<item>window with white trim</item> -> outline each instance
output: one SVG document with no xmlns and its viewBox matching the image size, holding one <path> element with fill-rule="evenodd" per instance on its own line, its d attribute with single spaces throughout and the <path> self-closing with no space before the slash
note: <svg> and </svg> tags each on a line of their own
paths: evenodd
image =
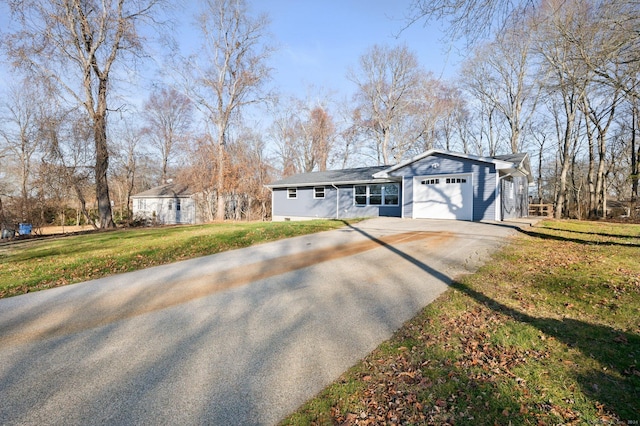
<svg viewBox="0 0 640 426">
<path fill-rule="evenodd" d="M 324 199 L 325 197 L 325 187 L 323 186 L 319 187 L 314 187 L 314 199 Z"/>
<path fill-rule="evenodd" d="M 369 185 L 369 204 L 372 205 L 382 205 L 382 198 L 383 186 L 381 185 Z"/>
<path fill-rule="evenodd" d="M 287 191 L 287 198 L 290 199 L 296 199 L 297 197 L 297 188 L 288 188 Z"/>
<path fill-rule="evenodd" d="M 388 183 L 388 184 L 354 185 L 354 204 L 358 206 L 375 205 L 373 206 L 388 205 L 398 205 L 399 201 L 399 185 L 394 183 Z"/>
<path fill-rule="evenodd" d="M 367 205 L 367 186 L 365 185 L 354 186 L 354 201 L 356 205 Z"/>
</svg>

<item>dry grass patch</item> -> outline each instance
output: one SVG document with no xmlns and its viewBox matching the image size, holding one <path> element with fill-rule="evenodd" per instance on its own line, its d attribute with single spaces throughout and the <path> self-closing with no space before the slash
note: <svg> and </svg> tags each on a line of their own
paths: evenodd
<svg viewBox="0 0 640 426">
<path fill-rule="evenodd" d="M 639 424 L 640 414 L 640 226 L 572 221 L 548 221 L 535 228 L 529 228 L 476 274 L 461 278 L 452 288 L 349 372 L 287 419 L 282 424 L 331 424 L 354 425 L 391 424 L 503 424 L 524 425 L 593 424 Z"/>
<path fill-rule="evenodd" d="M 56 287 L 106 276 L 174 262 L 275 240 L 338 228 L 346 225 L 344 221 L 317 220 L 304 222 L 246 222 L 152 228 L 134 228 L 49 239 L 29 240 L 0 245 L 0 298 Z"/>
</svg>

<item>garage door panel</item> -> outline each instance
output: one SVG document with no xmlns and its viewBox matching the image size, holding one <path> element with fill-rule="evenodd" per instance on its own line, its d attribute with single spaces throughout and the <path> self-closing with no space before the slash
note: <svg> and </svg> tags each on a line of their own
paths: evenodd
<svg viewBox="0 0 640 426">
<path fill-rule="evenodd" d="M 414 178 L 414 218 L 452 219 L 467 220 L 472 220 L 473 204 L 473 192 L 471 179 L 471 175 L 442 175 L 438 176 L 418 177 Z"/>
</svg>

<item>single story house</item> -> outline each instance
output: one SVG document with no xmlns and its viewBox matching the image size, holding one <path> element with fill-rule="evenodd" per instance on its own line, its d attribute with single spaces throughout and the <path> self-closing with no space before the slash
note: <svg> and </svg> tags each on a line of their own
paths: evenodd
<svg viewBox="0 0 640 426">
<path fill-rule="evenodd" d="M 394 166 L 380 166 L 297 174 L 266 185 L 272 192 L 272 221 L 324 218 L 346 218 L 386 216 L 412 218 L 452 219 L 474 221 L 498 221 L 528 215 L 528 185 L 533 182 L 528 154 L 522 153 L 489 157 L 483 157 L 432 149 Z"/>
<path fill-rule="evenodd" d="M 160 224 L 195 224 L 197 219 L 196 216 L 196 202 L 194 196 L 194 192 L 190 190 L 188 185 L 177 183 L 167 183 L 132 196 L 132 211 L 134 219 L 148 221 Z"/>
</svg>

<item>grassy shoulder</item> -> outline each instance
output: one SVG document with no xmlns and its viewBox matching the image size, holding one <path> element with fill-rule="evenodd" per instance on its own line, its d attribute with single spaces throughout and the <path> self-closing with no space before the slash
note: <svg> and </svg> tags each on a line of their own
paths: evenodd
<svg viewBox="0 0 640 426">
<path fill-rule="evenodd" d="M 453 424 L 497 424 L 532 425 L 581 424 L 640 424 L 640 414 L 640 226 L 570 221 L 548 221 L 524 232 L 476 274 L 463 277 L 435 302 L 427 307 L 386 342 L 284 421 L 284 425 Z"/>
<path fill-rule="evenodd" d="M 0 298 L 12 296 L 38 290 L 55 287 L 173 262 L 295 236 L 343 227 L 346 222 L 331 220 L 315 220 L 300 222 L 241 222 L 155 228 L 135 228 L 50 239 L 21 241 L 0 246 Z"/>
</svg>

